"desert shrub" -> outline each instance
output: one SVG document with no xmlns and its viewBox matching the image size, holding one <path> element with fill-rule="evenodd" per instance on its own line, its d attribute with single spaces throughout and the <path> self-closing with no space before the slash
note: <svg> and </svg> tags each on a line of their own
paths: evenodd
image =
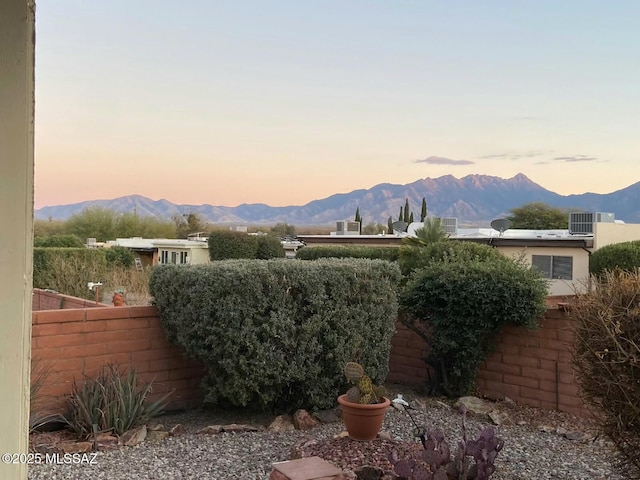
<svg viewBox="0 0 640 480">
<path fill-rule="evenodd" d="M 258 245 L 257 236 L 247 234 L 242 232 L 222 231 L 214 231 L 209 234 L 208 241 L 209 255 L 211 260 L 240 259 L 255 259 Z"/>
<path fill-rule="evenodd" d="M 84 243 L 78 236 L 70 234 L 65 235 L 57 234 L 58 235 L 42 236 L 37 236 L 34 240 L 34 247 L 51 248 L 84 248 Z"/>
<path fill-rule="evenodd" d="M 100 281 L 105 274 L 107 267 L 105 252 L 101 249 L 73 248 L 34 248 L 33 283 L 34 288 L 51 289 L 61 293 L 82 298 L 93 298 L 93 294 L 87 289 L 87 283 L 93 281 Z"/>
<path fill-rule="evenodd" d="M 399 247 L 378 247 L 356 246 L 315 246 L 313 247 L 305 247 L 298 250 L 296 254 L 296 258 L 304 260 L 316 260 L 320 258 L 360 258 L 377 259 L 391 261 L 398 261 Z"/>
<path fill-rule="evenodd" d="M 625 474 L 625 478 L 640 479 L 640 384 L 640 365 L 637 361 L 640 357 L 640 271 L 628 272 L 618 270 L 603 272 L 603 277 L 595 282 L 595 289 L 588 293 L 577 296 L 571 306 L 571 315 L 575 321 L 575 341 L 573 356 L 577 379 L 584 401 L 602 414 L 597 417 L 603 432 L 614 442 L 619 453 L 618 466 Z"/>
<path fill-rule="evenodd" d="M 149 268 L 140 272 L 132 268 L 116 267 L 109 267 L 102 278 L 102 290 L 103 294 L 102 301 L 107 304 L 111 303 L 113 292 L 121 291 L 124 295 L 126 305 L 150 305 L 149 282 L 150 272 Z"/>
<path fill-rule="evenodd" d="M 68 400 L 68 424 L 76 434 L 83 438 L 89 438 L 92 434 L 100 432 L 110 432 L 120 435 L 132 428 L 146 423 L 152 418 L 160 414 L 165 407 L 170 392 L 153 402 L 148 401 L 148 396 L 151 392 L 152 383 L 139 386 L 135 369 L 121 370 L 118 366 L 112 364 L 103 366 L 96 378 L 85 377 L 80 383 L 74 382 L 71 396 Z"/>
<path fill-rule="evenodd" d="M 461 258 L 449 258 L 445 261 L 435 261 L 417 270 L 409 280 L 401 295 L 401 304 L 408 317 L 401 316 L 402 321 L 428 341 L 430 348 L 427 362 L 434 374 L 430 386 L 433 393 L 444 393 L 448 395 L 464 395 L 472 391 L 479 366 L 493 348 L 495 339 L 503 325 L 508 323 L 533 328 L 537 326 L 537 319 L 546 312 L 545 301 L 548 285 L 538 272 L 516 261 L 505 257 L 500 261 Z"/>
<path fill-rule="evenodd" d="M 443 240 L 422 245 L 407 242 L 400 248 L 399 255 L 399 262 L 401 270 L 404 275 L 408 275 L 415 270 L 434 262 L 454 262 L 479 261 L 502 262 L 509 260 L 497 250 L 486 245 L 456 240 Z"/>
<path fill-rule="evenodd" d="M 119 246 L 116 246 L 105 249 L 105 254 L 107 266 L 126 267 L 132 267 L 135 260 L 135 256 L 131 249 L 124 247 Z"/>
<path fill-rule="evenodd" d="M 58 413 L 54 413 L 46 409 L 40 391 L 42 387 L 47 381 L 52 371 L 51 364 L 45 362 L 39 357 L 32 357 L 31 364 L 30 387 L 30 398 L 29 431 L 31 432 L 36 431 L 44 427 L 55 423 L 64 425 L 66 422 L 63 416 Z"/>
<path fill-rule="evenodd" d="M 364 365 L 374 381 L 381 382 L 387 376 L 390 348 L 397 312 L 397 285 L 400 275 L 397 265 L 379 260 L 345 259 L 325 259 L 314 262 L 295 262 L 277 259 L 225 261 L 185 268 L 171 265 L 157 267 L 152 271 L 150 288 L 168 338 L 183 348 L 190 357 L 200 359 L 208 369 L 203 384 L 205 403 L 216 403 L 222 401 L 235 405 L 291 410 L 301 407 L 327 408 L 334 405 L 337 397 L 347 385 L 341 372 L 347 361 L 357 359 Z"/>
<path fill-rule="evenodd" d="M 599 275 L 606 270 L 623 269 L 621 270 L 632 271 L 640 267 L 640 241 L 631 241 L 608 245 L 598 249 L 590 256 L 589 265 L 590 272 L 595 275 Z"/>
<path fill-rule="evenodd" d="M 285 257 L 285 251 L 280 240 L 278 238 L 271 235 L 260 235 L 256 236 L 257 243 L 256 258 L 260 259 L 283 258 Z"/>
</svg>

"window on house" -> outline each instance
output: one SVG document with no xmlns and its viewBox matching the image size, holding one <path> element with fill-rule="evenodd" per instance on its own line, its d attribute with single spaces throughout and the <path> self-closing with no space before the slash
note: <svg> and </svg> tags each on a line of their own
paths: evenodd
<svg viewBox="0 0 640 480">
<path fill-rule="evenodd" d="M 532 255 L 532 263 L 533 267 L 541 271 L 544 277 L 548 279 L 572 280 L 573 276 L 573 257 L 569 256 Z"/>
<path fill-rule="evenodd" d="M 168 262 L 168 251 L 164 250 L 161 250 L 160 253 L 160 263 L 163 264 L 167 264 Z"/>
<path fill-rule="evenodd" d="M 171 252 L 171 263 L 173 264 L 177 264 L 177 252 Z"/>
<path fill-rule="evenodd" d="M 180 263 L 183 264 L 187 264 L 188 262 L 188 253 L 186 252 L 180 252 Z"/>
</svg>

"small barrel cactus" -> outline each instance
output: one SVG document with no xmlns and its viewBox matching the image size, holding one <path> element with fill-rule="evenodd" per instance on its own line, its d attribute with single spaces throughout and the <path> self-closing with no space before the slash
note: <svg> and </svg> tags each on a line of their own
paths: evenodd
<svg viewBox="0 0 640 480">
<path fill-rule="evenodd" d="M 378 386 L 374 385 L 370 377 L 365 374 L 362 366 L 355 362 L 349 362 L 345 365 L 344 372 L 346 377 L 349 382 L 355 385 L 347 391 L 347 398 L 350 402 L 364 404 L 372 404 L 379 403 L 386 394 L 386 389 L 382 386 Z"/>
</svg>

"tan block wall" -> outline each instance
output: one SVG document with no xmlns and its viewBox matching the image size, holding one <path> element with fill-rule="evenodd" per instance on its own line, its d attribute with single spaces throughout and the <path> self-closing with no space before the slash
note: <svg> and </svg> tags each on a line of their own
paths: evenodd
<svg viewBox="0 0 640 480">
<path fill-rule="evenodd" d="M 103 307 L 108 305 L 89 300 L 79 298 L 39 289 L 33 289 L 32 306 L 32 311 L 66 309 Z"/>
</svg>

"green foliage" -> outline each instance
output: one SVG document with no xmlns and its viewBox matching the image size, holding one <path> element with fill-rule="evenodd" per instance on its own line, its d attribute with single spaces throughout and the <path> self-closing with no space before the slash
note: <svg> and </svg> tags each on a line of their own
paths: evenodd
<svg viewBox="0 0 640 480">
<path fill-rule="evenodd" d="M 282 237 L 290 237 L 295 235 L 295 227 L 286 223 L 279 223 L 271 228 L 270 232 L 274 235 Z"/>
<path fill-rule="evenodd" d="M 84 248 L 84 241 L 75 235 L 69 235 L 55 234 L 57 235 L 35 237 L 34 242 L 34 247 L 45 248 Z"/>
<path fill-rule="evenodd" d="M 257 236 L 241 232 L 223 231 L 215 231 L 210 234 L 208 239 L 209 255 L 211 260 L 239 259 L 243 258 L 248 259 L 256 259 L 258 245 Z"/>
<path fill-rule="evenodd" d="M 383 397 L 387 394 L 386 388 L 381 385 L 375 385 L 369 376 L 365 374 L 364 369 L 359 363 L 353 362 L 347 362 L 344 369 L 345 376 L 350 383 L 354 385 L 347 390 L 346 396 L 349 401 L 353 403 L 366 404 L 376 404 L 385 402 Z"/>
<path fill-rule="evenodd" d="M 115 365 L 105 365 L 100 371 L 96 378 L 85 377 L 80 384 L 74 382 L 71 396 L 68 401 L 68 424 L 76 434 L 83 438 L 89 438 L 92 434 L 100 432 L 112 432 L 117 435 L 121 435 L 128 430 L 144 424 L 154 417 L 160 414 L 165 407 L 167 398 L 172 392 L 166 394 L 154 402 L 149 402 L 148 398 L 152 388 L 152 383 L 139 387 L 135 369 L 123 372 Z"/>
<path fill-rule="evenodd" d="M 153 217 L 146 216 L 142 217 L 134 213 L 124 213 L 122 214 L 116 214 L 115 223 L 115 238 L 129 238 L 133 237 L 152 238 L 176 238 L 176 227 L 174 222 L 160 220 Z"/>
<path fill-rule="evenodd" d="M 568 229 L 568 211 L 560 208 L 555 208 L 541 202 L 532 202 L 510 210 L 511 215 L 507 217 L 510 222 L 510 228 L 537 230 L 564 229 Z"/>
<path fill-rule="evenodd" d="M 474 261 L 503 262 L 510 261 L 497 250 L 488 246 L 471 242 L 459 241 L 450 241 L 420 242 L 420 236 L 417 241 L 404 243 L 399 252 L 399 261 L 401 270 L 404 276 L 408 276 L 411 272 L 435 262 L 457 262 L 461 263 Z"/>
<path fill-rule="evenodd" d="M 408 197 L 407 199 L 406 197 L 402 220 L 406 223 L 410 223 L 410 209 Z"/>
<path fill-rule="evenodd" d="M 65 227 L 68 233 L 76 235 L 81 239 L 94 238 L 98 241 L 114 240 L 116 237 L 116 232 L 115 227 L 117 214 L 113 211 L 102 207 L 90 207 L 77 214 L 72 215 L 67 221 Z"/>
<path fill-rule="evenodd" d="M 357 207 L 354 219 L 355 222 L 361 222 L 362 220 L 360 213 L 359 207 Z"/>
<path fill-rule="evenodd" d="M 387 233 L 392 234 L 393 234 L 393 220 L 391 216 L 388 218 L 387 225 Z"/>
<path fill-rule="evenodd" d="M 150 288 L 169 339 L 184 349 L 189 356 L 201 360 L 208 370 L 203 385 L 206 402 L 294 410 L 301 407 L 326 408 L 333 406 L 344 386 L 343 367 L 360 347 L 360 360 L 367 366 L 374 381 L 382 381 L 388 372 L 390 345 L 397 314 L 397 285 L 400 275 L 398 267 L 388 262 L 357 259 L 323 259 L 312 263 L 283 260 L 234 260 L 183 268 L 171 265 L 156 267 L 152 272 Z"/>
<path fill-rule="evenodd" d="M 615 445 L 618 451 L 617 465 L 624 478 L 640 480 L 640 411 L 638 407 L 640 403 L 640 365 L 638 361 L 640 355 L 640 271 L 628 272 L 617 270 L 603 272 L 602 277 L 596 280 L 595 288 L 588 293 L 580 295 L 572 302 L 570 313 L 575 322 L 575 338 L 573 357 L 577 380 L 585 402 L 597 411 L 595 417 L 600 424 L 600 429 Z"/>
<path fill-rule="evenodd" d="M 403 245 L 411 247 L 423 247 L 429 244 L 442 241 L 448 237 L 441 219 L 439 218 L 430 217 L 424 220 L 424 226 L 415 230 L 416 237 L 406 237 L 402 239 Z"/>
<path fill-rule="evenodd" d="M 202 232 L 207 231 L 207 225 L 206 220 L 199 215 L 191 212 L 190 213 L 181 215 L 176 215 L 172 218 L 175 224 L 177 238 L 187 238 L 188 234 Z"/>
<path fill-rule="evenodd" d="M 255 258 L 260 259 L 282 258 L 285 257 L 285 251 L 280 240 L 272 235 L 257 235 L 256 237 L 257 245 Z"/>
<path fill-rule="evenodd" d="M 398 247 L 377 247 L 355 246 L 315 246 L 313 247 L 305 247 L 298 250 L 296 254 L 296 259 L 309 260 L 316 260 L 322 258 L 359 258 L 378 259 L 397 262 L 400 250 Z"/>
<path fill-rule="evenodd" d="M 361 233 L 365 235 L 375 235 L 380 234 L 384 232 L 386 232 L 387 228 L 383 225 L 379 224 L 370 223 L 363 227 L 361 225 Z"/>
<path fill-rule="evenodd" d="M 99 281 L 103 278 L 107 269 L 106 255 L 104 249 L 89 249 L 84 248 L 34 248 L 33 284 L 34 288 L 51 289 L 61 293 L 82 298 L 92 298 L 93 294 L 87 289 L 87 283 Z"/>
<path fill-rule="evenodd" d="M 62 235 L 66 233 L 66 223 L 61 220 L 54 220 L 50 218 L 49 220 L 34 220 L 34 237 L 41 237 L 55 235 Z"/>
<path fill-rule="evenodd" d="M 135 256 L 131 249 L 125 247 L 117 246 L 113 246 L 105 249 L 105 255 L 107 266 L 126 267 L 124 268 L 132 267 L 135 260 Z"/>
<path fill-rule="evenodd" d="M 427 212 L 428 214 L 427 207 L 427 203 L 425 198 L 423 197 L 422 201 L 421 210 L 421 214 L 420 221 L 423 222 L 424 222 L 427 217 Z"/>
<path fill-rule="evenodd" d="M 420 323 L 417 327 L 428 340 L 431 348 L 427 361 L 435 371 L 436 377 L 433 388 L 440 388 L 448 395 L 467 395 L 473 388 L 479 365 L 491 350 L 495 338 L 504 324 L 522 325 L 531 328 L 536 327 L 538 318 L 546 311 L 545 303 L 548 287 L 546 282 L 537 271 L 505 257 L 500 261 L 471 260 L 461 257 L 438 261 L 432 261 L 415 272 L 402 292 L 401 301 L 404 310 Z M 438 253 L 447 253 L 444 248 Z"/>
<path fill-rule="evenodd" d="M 595 275 L 601 275 L 606 270 L 610 270 L 621 269 L 627 271 L 633 271 L 640 267 L 640 241 L 631 241 L 608 245 L 598 249 L 590 256 L 589 267 L 591 273 Z"/>
</svg>

